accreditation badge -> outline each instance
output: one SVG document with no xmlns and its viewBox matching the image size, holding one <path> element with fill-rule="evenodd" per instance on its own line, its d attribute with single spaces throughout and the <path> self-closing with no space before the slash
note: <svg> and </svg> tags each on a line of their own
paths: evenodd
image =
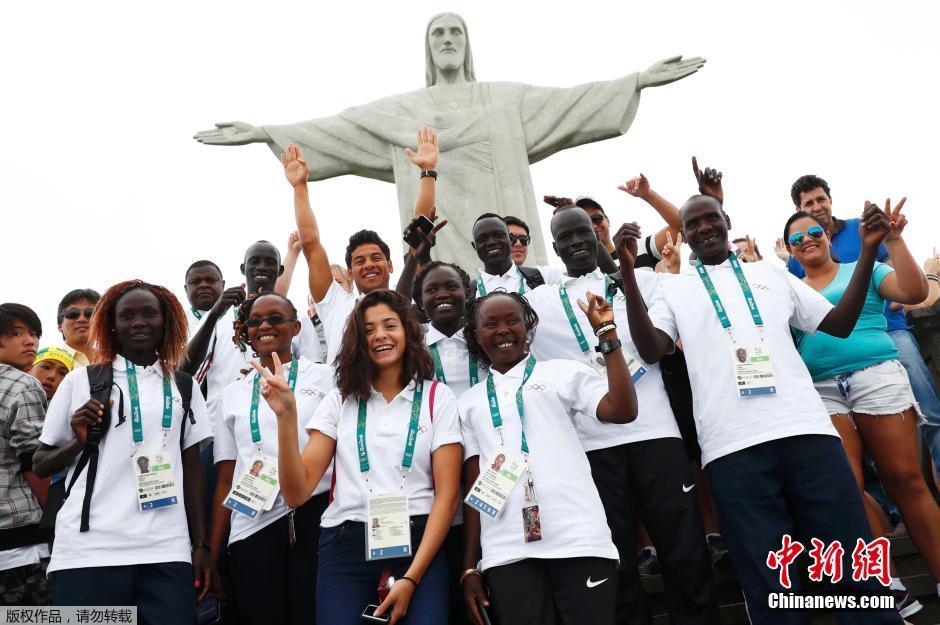
<svg viewBox="0 0 940 625">
<path fill-rule="evenodd" d="M 621 350 L 628 367 L 628 371 L 632 381 L 635 385 L 646 373 L 647 369 L 643 362 L 626 348 L 622 346 Z M 594 369 L 606 377 L 607 375 L 607 369 L 606 362 L 603 355 L 595 353 L 588 356 L 588 362 Z"/>
<path fill-rule="evenodd" d="M 165 449 L 149 450 L 137 449 L 131 459 L 133 472 L 135 479 L 136 493 L 139 510 L 148 511 L 178 504 L 178 493 L 171 452 Z"/>
<path fill-rule="evenodd" d="M 776 394 L 776 384 L 770 355 L 768 350 L 764 344 L 752 345 L 740 345 L 736 344 L 731 354 L 737 388 L 740 397 L 746 397 Z"/>
<path fill-rule="evenodd" d="M 512 456 L 503 449 L 499 447 L 490 460 L 480 473 L 464 500 L 468 505 L 493 519 L 498 518 L 522 474 L 525 469 L 525 463 L 521 458 Z"/>
<path fill-rule="evenodd" d="M 254 455 L 246 469 L 238 478 L 224 500 L 223 506 L 254 519 L 263 511 L 271 509 L 279 491 L 277 464 L 277 459 L 268 457 L 262 454 Z"/>
<path fill-rule="evenodd" d="M 396 495 L 387 495 L 369 496 L 367 500 L 367 511 L 365 527 L 366 535 L 366 561 L 412 556 L 411 541 L 410 520 L 407 497 L 403 494 Z"/>
</svg>

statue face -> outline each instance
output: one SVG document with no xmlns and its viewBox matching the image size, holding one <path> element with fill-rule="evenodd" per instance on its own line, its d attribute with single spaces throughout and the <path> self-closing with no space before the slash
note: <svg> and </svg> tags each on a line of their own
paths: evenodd
<svg viewBox="0 0 940 625">
<path fill-rule="evenodd" d="M 443 71 L 459 69 L 464 63 L 466 52 L 467 40 L 465 31 L 458 18 L 452 15 L 445 15 L 432 22 L 428 32 L 428 41 L 433 62 L 438 69 Z"/>
</svg>

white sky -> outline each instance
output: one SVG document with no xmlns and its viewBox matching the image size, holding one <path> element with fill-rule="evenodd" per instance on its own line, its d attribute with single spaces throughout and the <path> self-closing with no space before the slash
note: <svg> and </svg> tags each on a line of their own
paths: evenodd
<svg viewBox="0 0 940 625">
<path fill-rule="evenodd" d="M 755 235 L 766 258 L 791 209 L 789 186 L 798 175 L 815 172 L 830 181 L 837 216 L 858 216 L 865 199 L 909 196 L 907 241 L 921 261 L 938 242 L 940 193 L 935 180 L 940 127 L 937 122 L 940 8 L 934 3 L 898 2 L 656 2 L 576 3 L 456 1 L 446 5 L 411 2 L 97 2 L 7 3 L 0 18 L 3 134 L 0 140 L 1 300 L 27 303 L 39 312 L 45 327 L 44 345 L 58 341 L 54 311 L 60 296 L 74 287 L 104 289 L 133 276 L 169 286 L 183 298 L 183 272 L 192 260 L 205 257 L 219 262 L 231 287 L 242 281 L 237 269 L 247 244 L 265 238 L 283 246 L 293 225 L 291 194 L 279 164 L 264 144 L 230 148 L 198 145 L 190 135 L 217 122 L 284 123 L 337 113 L 345 107 L 424 86 L 424 23 L 439 10 L 456 10 L 467 19 L 478 79 L 560 86 L 620 77 L 675 54 L 706 56 L 708 63 L 698 74 L 669 86 L 645 91 L 632 129 L 623 137 L 563 152 L 531 167 L 536 194 L 593 195 L 615 222 L 638 220 L 649 232 L 661 226 L 647 205 L 616 190 L 617 184 L 643 170 L 657 190 L 677 203 L 695 191 L 689 158 L 723 169 L 727 207 L 737 235 Z M 312 185 L 312 196 L 331 260 L 340 263 L 349 232 L 365 226 L 378 230 L 398 252 L 400 229 L 393 185 L 344 177 Z M 291 295 L 301 304 L 307 267 L 301 262 Z"/>
</svg>

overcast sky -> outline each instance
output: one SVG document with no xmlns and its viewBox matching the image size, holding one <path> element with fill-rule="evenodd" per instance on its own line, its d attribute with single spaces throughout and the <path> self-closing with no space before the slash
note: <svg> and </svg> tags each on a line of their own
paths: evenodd
<svg viewBox="0 0 940 625">
<path fill-rule="evenodd" d="M 190 136 L 218 121 L 285 123 L 337 113 L 346 107 L 424 86 L 424 29 L 428 17 L 442 10 L 456 10 L 466 18 L 478 78 L 557 86 L 621 77 L 674 54 L 707 57 L 705 69 L 676 84 L 644 91 L 634 124 L 626 136 L 565 151 L 531 167 L 535 194 L 592 195 L 603 204 L 614 222 L 638 220 L 649 232 L 660 227 L 651 208 L 615 188 L 642 170 L 657 190 L 678 204 L 695 191 L 689 157 L 724 170 L 726 205 L 737 235 L 755 235 L 766 258 L 791 209 L 789 186 L 802 173 L 816 173 L 830 181 L 837 216 L 858 216 L 864 201 L 908 196 L 908 243 L 921 261 L 939 244 L 938 130 L 938 11 L 936 3 L 791 1 L 783 3 L 667 2 L 565 3 L 456 1 L 449 4 L 370 2 L 99 2 L 7 3 L 0 24 L 3 132 L 0 141 L 0 205 L 3 214 L 0 300 L 27 303 L 39 312 L 46 330 L 43 345 L 58 341 L 54 310 L 61 295 L 75 287 L 101 290 L 131 276 L 169 286 L 182 296 L 183 272 L 192 260 L 209 257 L 221 265 L 230 286 L 241 282 L 238 267 L 247 244 L 265 238 L 283 246 L 293 225 L 292 196 L 279 163 L 264 144 L 232 148 L 199 145 Z M 387 183 L 344 177 L 312 185 L 311 194 L 331 261 L 340 263 L 349 233 L 364 226 L 379 230 L 399 257 L 400 230 L 394 187 Z M 291 295 L 301 304 L 306 286 L 306 266 L 301 262 Z"/>
</svg>

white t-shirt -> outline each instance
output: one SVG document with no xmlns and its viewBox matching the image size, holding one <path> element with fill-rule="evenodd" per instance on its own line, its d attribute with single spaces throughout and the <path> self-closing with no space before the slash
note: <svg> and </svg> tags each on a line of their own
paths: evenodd
<svg viewBox="0 0 940 625">
<path fill-rule="evenodd" d="M 330 286 L 322 301 L 315 302 L 315 308 L 323 326 L 327 344 L 326 364 L 333 365 L 336 355 L 340 348 L 344 331 L 348 318 L 354 309 L 359 297 L 355 289 L 348 293 L 336 281 L 332 281 Z"/>
<path fill-rule="evenodd" d="M 171 377 L 174 403 L 172 428 L 166 439 L 166 448 L 171 451 L 179 500 L 177 504 L 150 511 L 139 511 L 136 496 L 136 482 L 131 458 L 135 448 L 132 435 L 131 408 L 124 357 L 118 356 L 113 363 L 112 407 L 110 424 L 100 444 L 96 481 L 90 505 L 89 532 L 79 532 L 80 518 L 86 483 L 86 468 L 78 477 L 69 496 L 58 513 L 55 530 L 56 538 L 48 572 L 64 569 L 191 561 L 191 546 L 185 509 L 180 434 L 183 413 L 180 393 Z M 87 370 L 72 371 L 64 378 L 48 408 L 40 442 L 58 448 L 75 439 L 70 423 L 71 415 L 90 398 Z M 143 432 L 143 449 L 162 445 L 163 385 L 163 369 L 158 365 L 136 368 Z M 191 402 L 195 424 L 186 420 L 183 447 L 188 448 L 210 438 L 212 434 L 211 422 L 198 386 L 194 384 Z M 124 399 L 125 422 L 118 426 L 121 392 Z M 70 481 L 80 454 L 70 465 L 65 479 Z"/>
<path fill-rule="evenodd" d="M 693 398 L 693 407 L 703 465 L 722 456 L 762 443 L 791 436 L 810 434 L 837 435 L 805 365 L 795 348 L 789 326 L 812 334 L 833 307 L 823 296 L 776 264 L 759 261 L 740 264 L 764 322 L 764 345 L 769 349 L 776 385 L 776 395 L 739 396 L 732 363 L 735 347 L 727 331 L 723 329 L 709 296 L 694 266 L 688 266 L 681 273 L 662 283 L 648 310 L 653 324 L 674 339 L 680 338 L 688 366 Z M 730 262 L 726 261 L 720 265 L 706 268 L 730 320 L 734 341 L 739 345 L 757 345 L 762 341 Z"/>
<path fill-rule="evenodd" d="M 526 422 L 525 433 L 530 452 L 529 462 L 537 495 L 541 520 L 542 540 L 528 543 L 524 542 L 522 510 L 526 505 L 521 477 L 496 521 L 481 514 L 482 570 L 528 558 L 554 559 L 580 557 L 598 557 L 618 560 L 618 553 L 612 541 L 603 506 L 593 480 L 590 467 L 574 426 L 573 417 L 578 412 L 596 417 L 597 406 L 608 392 L 607 381 L 583 363 L 565 360 L 538 361 L 526 385 L 523 395 Z M 458 402 L 467 458 L 478 454 L 481 469 L 492 459 L 499 445 L 499 436 L 492 424 L 485 381 L 462 394 Z M 525 364 L 524 360 L 505 374 L 491 370 L 503 423 L 503 439 L 509 453 L 521 454 L 521 425 L 514 397 L 523 377 Z"/>
<path fill-rule="evenodd" d="M 43 543 L 10 549 L 2 552 L 3 557 L 0 563 L 0 571 L 4 571 L 20 567 L 39 563 L 41 559 L 49 557 L 49 548 L 47 544 Z"/>
<path fill-rule="evenodd" d="M 579 414 L 574 421 L 585 452 L 640 441 L 681 436 L 665 390 L 659 365 L 643 363 L 647 371 L 635 385 L 639 410 L 637 420 L 626 424 L 601 423 L 592 415 Z M 531 351 L 539 360 L 567 359 L 585 363 L 585 359 L 565 313 L 557 285 L 543 285 L 525 296 L 540 317 Z M 564 275 L 559 282 L 565 286 L 573 312 L 591 349 L 590 356 L 595 359 L 601 355 L 593 350 L 599 342 L 578 303 L 578 299 L 584 300 L 586 290 L 598 296 L 605 296 L 605 274 L 598 268 L 593 273 L 575 278 Z M 624 294 L 618 289 L 613 299 L 614 319 L 618 326 L 617 333 L 625 349 L 635 358 L 641 360 L 630 336 Z M 636 277 L 644 302 L 650 302 L 659 286 L 661 275 L 650 272 L 637 272 Z"/>
<path fill-rule="evenodd" d="M 334 462 L 334 480 L 331 503 L 323 515 L 321 523 L 322 527 L 332 527 L 347 521 L 365 522 L 368 490 L 360 470 L 357 439 L 358 398 L 342 399 L 337 389 L 323 400 L 307 425 L 308 430 L 318 430 L 337 441 Z M 453 393 L 446 385 L 426 380 L 423 387 L 418 433 L 411 469 L 404 482 L 410 516 L 430 514 L 434 496 L 434 487 L 431 454 L 441 446 L 462 442 L 456 399 Z M 401 465 L 410 418 L 415 385 L 413 381 L 388 403 L 380 393 L 374 391 L 368 402 L 366 445 L 370 467 L 369 481 L 374 495 L 400 493 L 402 485 Z M 431 390 L 435 385 L 433 421 L 430 412 Z"/>
<path fill-rule="evenodd" d="M 211 357 L 211 364 L 206 375 L 207 387 L 206 400 L 210 415 L 218 414 L 217 404 L 221 397 L 223 390 L 231 383 L 242 378 L 249 372 L 253 371 L 250 361 L 256 358 L 249 344 L 243 353 L 233 341 L 235 312 L 233 308 L 222 315 L 216 325 L 213 336 L 207 349 L 207 362 Z M 303 313 L 298 313 L 298 319 L 301 324 L 301 333 L 292 340 L 292 352 L 302 356 L 313 362 L 322 362 L 318 336 L 309 317 Z"/>
<path fill-rule="evenodd" d="M 458 330 L 453 336 L 446 336 L 431 324 L 427 324 L 425 335 L 425 341 L 429 348 L 434 344 L 437 348 L 445 377 L 446 383 L 457 397 L 470 388 L 470 374 L 469 355 L 463 333 L 463 329 Z M 478 382 L 485 379 L 486 369 L 478 364 L 477 368 Z"/>
<path fill-rule="evenodd" d="M 227 386 L 217 404 L 218 412 L 212 420 L 215 426 L 214 447 L 214 461 L 235 460 L 234 481 L 248 468 L 257 452 L 257 446 L 252 442 L 249 417 L 255 374 L 234 382 Z M 326 365 L 313 363 L 301 356 L 299 360 L 295 392 L 297 407 L 299 450 L 303 450 L 309 437 L 305 427 L 319 404 L 334 388 L 332 368 Z M 241 513 L 232 512 L 229 539 L 229 544 L 248 537 L 286 515 L 290 510 L 279 493 L 271 510 L 261 512 L 254 520 Z M 259 396 L 258 423 L 261 439 L 261 450 L 269 458 L 276 459 L 278 455 L 278 430 L 277 417 L 263 398 Z M 312 494 L 317 495 L 329 490 L 332 474 L 330 468 L 319 482 Z M 285 362 L 285 376 L 291 366 Z"/>
</svg>

